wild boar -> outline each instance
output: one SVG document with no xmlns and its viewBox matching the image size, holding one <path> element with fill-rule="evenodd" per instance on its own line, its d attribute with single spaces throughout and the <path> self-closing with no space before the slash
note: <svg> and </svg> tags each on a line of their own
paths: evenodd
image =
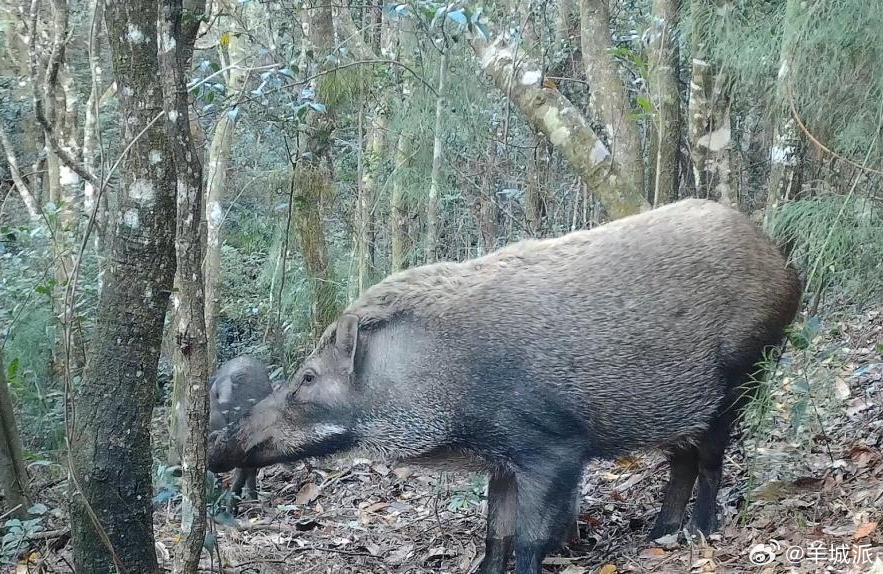
<svg viewBox="0 0 883 574">
<path fill-rule="evenodd" d="M 489 473 L 487 546 L 480 572 L 503 574 L 514 544 L 516 574 L 540 574 L 543 556 L 555 548 L 571 522 L 581 473 L 586 461 L 656 446 L 668 454 L 672 473 L 651 538 L 678 532 L 698 476 L 698 489 L 689 527 L 706 535 L 716 529 L 716 502 L 725 447 L 757 364 L 767 349 L 779 345 L 798 308 L 801 292 L 798 276 L 777 248 L 742 214 L 714 202 L 688 200 L 555 239 L 521 241 L 486 256 L 460 263 L 437 263 L 397 273 L 369 289 L 330 326 L 289 385 L 258 404 L 248 417 L 216 434 L 210 442 L 209 466 L 220 470 L 236 466 L 258 466 L 361 448 L 388 458 L 430 463 L 462 463 Z"/>
<path fill-rule="evenodd" d="M 247 415 L 257 403 L 272 393 L 272 386 L 265 365 L 258 359 L 248 356 L 239 356 L 224 363 L 213 375 L 209 390 L 210 409 L 209 428 L 210 432 L 217 431 Z M 230 492 L 236 497 L 242 497 L 244 488 L 245 497 L 252 498 L 256 495 L 256 467 L 240 467 L 235 471 Z M 232 503 L 230 508 L 236 508 Z"/>
</svg>

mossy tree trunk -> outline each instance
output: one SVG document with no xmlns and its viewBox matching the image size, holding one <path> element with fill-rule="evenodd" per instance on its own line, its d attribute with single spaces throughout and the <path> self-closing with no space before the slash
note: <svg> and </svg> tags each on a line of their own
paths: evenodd
<svg viewBox="0 0 883 574">
<path fill-rule="evenodd" d="M 334 124 L 333 110 L 327 104 L 324 111 L 309 110 L 299 139 L 300 143 L 299 155 L 292 182 L 294 187 L 293 202 L 294 224 L 306 269 L 312 285 L 311 334 L 314 339 L 318 339 L 325 327 L 335 319 L 338 311 L 337 298 L 337 283 L 330 260 L 321 209 L 323 203 L 331 194 L 332 182 L 325 161 L 330 155 Z M 313 77 L 327 65 L 326 57 L 334 50 L 334 31 L 331 5 L 326 3 L 306 4 L 304 14 L 306 53 L 312 54 L 308 67 L 309 76 Z M 313 79 L 313 87 L 316 101 L 325 105 L 326 86 L 329 79 L 327 75 Z"/>
<path fill-rule="evenodd" d="M 605 207 L 610 217 L 614 219 L 649 209 L 643 189 L 634 187 L 622 173 L 622 167 L 615 161 L 599 136 L 592 131 L 581 111 L 555 88 L 543 84 L 540 67 L 520 52 L 517 58 L 514 44 L 504 35 L 491 33 L 495 37 L 490 41 L 480 34 L 473 34 L 470 44 L 482 68 L 519 110 L 532 128 L 546 135 L 553 146 L 564 156 L 574 169 L 595 192 Z"/>
<path fill-rule="evenodd" d="M 624 184 L 643 193 L 644 186 L 642 146 L 637 124 L 634 120 L 628 95 L 617 63 L 613 57 L 609 13 L 607 0 L 581 0 L 580 7 L 582 58 L 591 92 L 590 105 L 593 116 L 602 124 L 613 160 L 620 167 L 620 175 Z"/>
<path fill-rule="evenodd" d="M 162 333 L 175 267 L 174 255 L 176 178 L 166 127 L 153 119 L 163 110 L 157 54 L 157 6 L 155 2 L 132 3 L 114 2 L 106 5 L 105 17 L 120 102 L 123 146 L 130 144 L 119 187 L 119 210 L 111 236 L 110 254 L 100 295 L 90 358 L 73 406 L 74 428 L 71 435 L 71 520 L 75 570 L 80 573 L 111 574 L 121 571 L 154 574 L 159 572 L 154 543 L 152 512 L 152 456 L 150 427 L 155 399 L 155 385 Z"/>
</svg>

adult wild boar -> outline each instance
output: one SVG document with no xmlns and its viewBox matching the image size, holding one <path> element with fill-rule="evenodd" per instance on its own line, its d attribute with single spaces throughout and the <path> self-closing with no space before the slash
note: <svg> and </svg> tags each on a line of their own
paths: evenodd
<svg viewBox="0 0 883 574">
<path fill-rule="evenodd" d="M 725 446 L 755 366 L 767 348 L 779 344 L 798 307 L 801 290 L 797 276 L 774 245 L 740 213 L 710 201 L 688 200 L 556 239 L 523 241 L 472 261 L 429 265 L 397 273 L 366 291 L 327 331 L 290 384 L 256 406 L 250 416 L 212 437 L 209 467 L 258 466 L 361 447 L 385 457 L 422 462 L 462 462 L 489 472 L 488 528 L 482 573 L 503 573 L 514 543 L 517 574 L 539 574 L 544 555 L 555 547 L 573 518 L 573 504 L 584 464 L 593 457 L 615 457 L 636 449 L 659 447 L 670 455 L 671 478 L 651 537 L 677 532 L 698 475 L 698 489 L 690 526 L 705 535 L 716 528 L 716 501 Z"/>
<path fill-rule="evenodd" d="M 248 414 L 257 403 L 272 393 L 272 386 L 265 365 L 258 359 L 248 356 L 239 356 L 224 363 L 212 377 L 209 394 L 210 406 L 209 431 L 219 431 L 231 423 L 235 423 Z M 256 467 L 236 468 L 230 492 L 236 497 L 242 496 L 244 487 L 245 497 L 254 497 L 257 491 L 256 484 Z M 231 503 L 231 508 L 236 505 Z"/>
</svg>

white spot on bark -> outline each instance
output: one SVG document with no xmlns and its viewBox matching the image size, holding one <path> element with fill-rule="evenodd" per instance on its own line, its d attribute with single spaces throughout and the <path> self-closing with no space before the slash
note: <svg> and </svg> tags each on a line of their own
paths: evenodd
<svg viewBox="0 0 883 574">
<path fill-rule="evenodd" d="M 59 169 L 59 178 L 60 184 L 64 186 L 71 185 L 77 185 L 80 181 L 80 177 L 71 169 L 65 165 L 61 165 Z"/>
<path fill-rule="evenodd" d="M 163 31 L 160 37 L 160 48 L 162 51 L 167 52 L 174 50 L 176 46 L 176 42 L 175 38 L 170 35 L 167 31 Z"/>
<path fill-rule="evenodd" d="M 697 144 L 706 148 L 712 152 L 717 152 L 725 148 L 730 142 L 730 127 L 723 127 L 702 136 L 697 140 Z"/>
<path fill-rule="evenodd" d="M 129 23 L 127 28 L 127 32 L 126 37 L 131 44 L 139 44 L 145 41 L 145 35 L 135 24 Z"/>
<path fill-rule="evenodd" d="M 151 150 L 149 153 L 149 161 L 152 166 L 158 163 L 162 162 L 162 153 L 158 150 Z"/>
<path fill-rule="evenodd" d="M 593 166 L 597 165 L 602 162 L 606 160 L 610 154 L 608 150 L 601 140 L 597 139 L 590 152 L 590 161 Z"/>
<path fill-rule="evenodd" d="M 174 123 L 177 121 L 178 117 L 178 112 L 175 110 L 171 110 L 168 114 L 168 118 L 170 122 Z"/>
<path fill-rule="evenodd" d="M 212 201 L 206 206 L 208 215 L 207 219 L 210 227 L 219 228 L 223 219 L 223 210 L 221 209 L 220 202 L 216 201 Z"/>
<path fill-rule="evenodd" d="M 134 229 L 138 228 L 140 223 L 139 216 L 137 211 L 133 209 L 129 209 L 124 213 L 123 218 L 123 223 L 130 228 Z"/>
<path fill-rule="evenodd" d="M 540 81 L 542 74 L 539 70 L 530 70 L 523 73 L 521 77 L 520 83 L 525 86 L 530 86 L 537 85 Z"/>
<path fill-rule="evenodd" d="M 152 182 L 144 179 L 136 179 L 129 188 L 129 197 L 138 202 L 144 204 L 148 204 L 153 202 L 155 198 L 155 191 Z"/>
<path fill-rule="evenodd" d="M 134 93 L 131 87 L 129 86 L 123 86 L 122 91 L 123 95 L 127 97 L 131 97 Z"/>
<path fill-rule="evenodd" d="M 570 130 L 565 126 L 560 117 L 559 110 L 555 107 L 549 107 L 542 119 L 550 140 L 553 145 L 558 146 L 562 145 L 570 137 Z"/>
</svg>

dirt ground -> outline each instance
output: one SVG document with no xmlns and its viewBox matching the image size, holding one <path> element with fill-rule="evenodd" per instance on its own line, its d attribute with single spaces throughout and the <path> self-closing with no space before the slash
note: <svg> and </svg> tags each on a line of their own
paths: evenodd
<svg viewBox="0 0 883 574">
<path fill-rule="evenodd" d="M 595 462 L 585 471 L 579 520 L 580 538 L 546 560 L 546 572 L 565 574 L 633 572 L 648 573 L 689 573 L 883 572 L 883 516 L 883 312 L 878 310 L 825 321 L 804 352 L 792 346 L 780 362 L 778 384 L 771 388 L 764 423 L 754 426 L 749 416 L 744 423 L 746 439 L 738 440 L 727 456 L 725 481 L 719 497 L 725 527 L 708 541 L 649 543 L 645 538 L 660 503 L 667 472 L 664 458 L 651 452 L 623 460 Z M 483 554 L 484 483 L 480 477 L 391 464 L 351 456 L 263 469 L 260 478 L 260 501 L 242 504 L 236 520 L 213 524 L 214 556 L 205 553 L 202 571 L 227 574 L 462 573 L 474 571 Z M 64 516 L 57 517 L 59 536 L 30 541 L 32 562 L 16 572 L 69 572 L 69 544 L 64 544 Z M 168 570 L 179 521 L 176 499 L 159 504 L 156 515 L 157 550 Z M 47 489 L 47 497 L 63 496 L 63 483 Z"/>
</svg>

